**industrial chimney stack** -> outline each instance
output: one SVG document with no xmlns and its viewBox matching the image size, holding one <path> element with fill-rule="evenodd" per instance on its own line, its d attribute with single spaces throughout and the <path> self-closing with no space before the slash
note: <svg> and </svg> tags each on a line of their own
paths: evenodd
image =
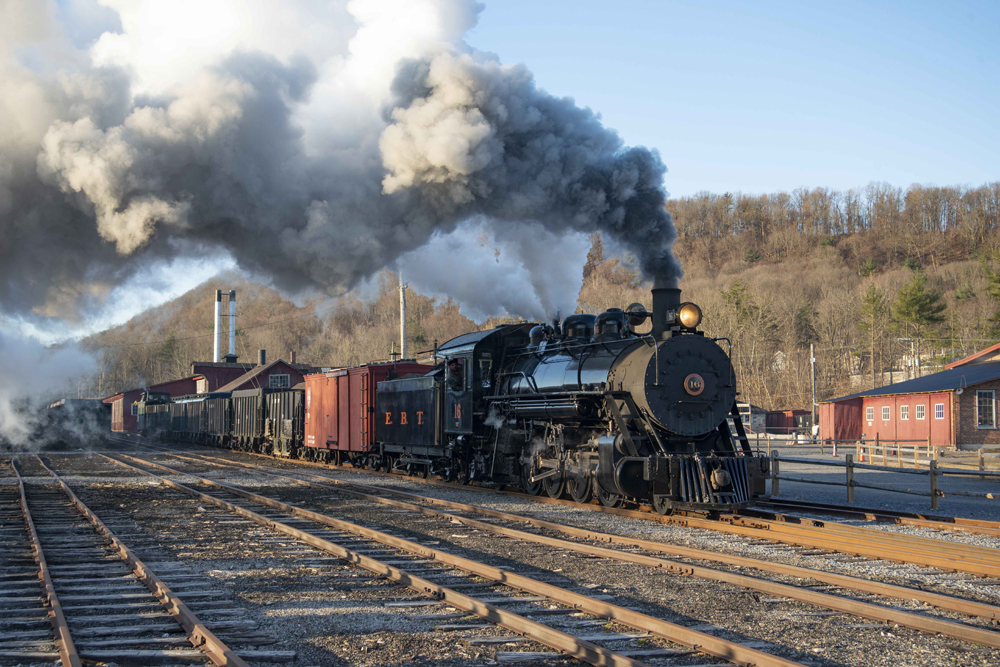
<svg viewBox="0 0 1000 667">
<path fill-rule="evenodd" d="M 221 308 L 222 290 L 216 290 L 216 296 L 214 312 L 214 350 L 213 361 L 217 364 L 220 360 L 220 347 L 221 325 Z"/>
<path fill-rule="evenodd" d="M 236 358 L 235 343 L 236 345 L 236 295 L 235 290 L 230 290 L 229 295 L 229 352 L 226 359 L 235 362 Z"/>
</svg>

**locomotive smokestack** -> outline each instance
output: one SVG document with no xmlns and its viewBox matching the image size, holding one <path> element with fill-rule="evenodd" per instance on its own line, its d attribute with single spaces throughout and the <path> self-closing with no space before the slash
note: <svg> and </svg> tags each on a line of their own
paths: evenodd
<svg viewBox="0 0 1000 667">
<path fill-rule="evenodd" d="M 216 298 L 214 310 L 214 352 L 213 361 L 217 363 L 220 361 L 220 346 L 221 324 L 221 308 L 222 290 L 216 290 Z"/>
<path fill-rule="evenodd" d="M 681 292 L 679 288 L 667 286 L 667 282 L 657 278 L 652 289 L 652 334 L 655 339 L 660 339 L 669 330 L 668 313 L 672 311 L 676 312 L 680 305 L 680 296 Z"/>
</svg>

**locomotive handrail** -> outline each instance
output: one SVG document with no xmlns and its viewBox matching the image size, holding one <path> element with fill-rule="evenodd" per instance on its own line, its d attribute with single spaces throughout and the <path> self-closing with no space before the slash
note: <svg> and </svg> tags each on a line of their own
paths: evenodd
<svg viewBox="0 0 1000 667">
<path fill-rule="evenodd" d="M 523 377 L 536 394 L 539 391 L 533 377 L 529 376 L 523 371 L 508 371 L 500 373 L 496 383 L 499 388 L 502 380 L 509 376 L 514 376 L 519 375 Z M 496 398 L 503 395 L 494 395 L 494 398 Z"/>
<path fill-rule="evenodd" d="M 647 338 L 651 340 L 654 350 L 655 372 L 654 386 L 659 386 L 659 379 L 660 375 L 658 359 L 658 345 L 656 339 L 651 335 L 647 334 L 639 337 L 644 343 Z"/>
</svg>

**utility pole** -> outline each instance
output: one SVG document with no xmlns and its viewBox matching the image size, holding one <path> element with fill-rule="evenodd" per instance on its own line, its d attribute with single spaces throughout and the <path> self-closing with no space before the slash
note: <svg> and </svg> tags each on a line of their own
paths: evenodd
<svg viewBox="0 0 1000 667">
<path fill-rule="evenodd" d="M 815 355 L 814 344 L 810 342 L 810 355 L 811 373 L 812 395 L 812 406 L 811 410 L 812 416 L 812 423 L 813 425 L 817 424 L 816 403 L 816 380 L 815 369 L 816 359 Z"/>
<path fill-rule="evenodd" d="M 406 310 L 406 292 L 407 286 L 402 280 L 402 274 L 400 271 L 400 282 L 399 286 L 400 292 L 400 348 L 401 352 L 400 359 L 407 359 L 407 333 Z"/>
</svg>

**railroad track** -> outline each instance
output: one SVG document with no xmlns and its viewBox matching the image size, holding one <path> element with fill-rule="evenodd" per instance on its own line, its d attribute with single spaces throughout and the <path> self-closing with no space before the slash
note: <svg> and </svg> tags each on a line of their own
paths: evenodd
<svg viewBox="0 0 1000 667">
<path fill-rule="evenodd" d="M 818 581 L 837 588 L 843 594 L 865 593 L 898 600 L 918 600 L 939 609 L 980 618 L 994 623 L 1000 620 L 1000 607 L 976 601 L 962 599 L 931 592 L 744 557 L 724 555 L 704 550 L 672 546 L 657 542 L 585 530 L 528 517 L 381 487 L 373 487 L 298 471 L 289 476 L 263 466 L 200 455 L 194 456 L 173 454 L 174 458 L 228 468 L 248 468 L 269 476 L 318 488 L 331 489 L 344 495 L 422 515 L 462 524 L 470 528 L 501 536 L 611 560 L 641 564 L 653 568 L 731 584 L 762 593 L 800 601 L 827 609 L 1000 649 L 1000 634 L 945 619 L 938 619 L 797 586 L 712 569 L 693 564 L 700 560 L 798 578 L 804 581 Z M 645 553 L 627 552 L 592 545 L 596 543 L 641 549 Z M 508 526 L 526 524 L 541 529 L 544 533 L 532 533 Z M 479 517 L 502 520 L 506 525 L 483 522 Z M 663 554 L 681 558 L 684 562 L 662 558 Z M 586 542 L 549 537 L 553 534 Z M 433 507 L 442 507 L 455 512 L 440 511 Z"/>
<path fill-rule="evenodd" d="M 118 454 L 108 458 L 199 499 L 249 519 L 266 528 L 333 555 L 407 587 L 421 595 L 399 604 L 434 607 L 448 605 L 458 611 L 432 614 L 434 620 L 445 622 L 473 615 L 478 621 L 455 624 L 454 631 L 498 626 L 519 635 L 469 639 L 496 644 L 527 638 L 565 655 L 598 665 L 639 665 L 698 651 L 739 665 L 788 666 L 800 663 L 686 626 L 672 623 L 611 602 L 587 589 L 582 592 L 544 581 L 542 577 L 503 569 L 389 533 L 287 503 L 272 496 L 250 491 L 206 477 L 204 473 L 171 467 L 142 457 Z M 647 648 L 627 650 L 617 645 L 632 639 L 660 642 Z M 195 479 L 195 484 L 184 484 L 164 476 L 186 475 Z M 621 631 L 594 631 L 610 622 Z M 180 460 L 175 466 L 194 467 Z"/>
<path fill-rule="evenodd" d="M 943 531 L 948 530 L 1000 537 L 1000 522 L 983 520 L 876 509 L 794 500 L 771 499 L 758 502 L 756 507 L 740 513 L 749 516 L 758 516 L 780 520 L 802 520 L 802 517 L 791 517 L 784 513 L 788 511 L 813 514 L 824 514 L 859 520 L 929 528 Z M 764 513 L 765 507 L 775 510 L 778 514 Z"/>
<path fill-rule="evenodd" d="M 932 567 L 947 572 L 959 572 L 981 577 L 1000 578 L 1000 556 L 995 549 L 921 536 L 907 535 L 785 514 L 770 516 L 763 514 L 751 516 L 732 514 L 709 516 L 691 513 L 663 516 L 649 510 L 605 507 L 595 501 L 582 505 L 571 500 L 470 485 L 463 486 L 440 480 L 411 477 L 420 483 L 481 492 L 502 494 L 542 503 L 579 507 L 597 512 L 688 528 L 699 528 L 811 550 L 877 560 L 887 560 L 923 567 Z M 395 473 L 295 460 L 292 465 L 322 469 L 347 468 L 364 474 L 401 476 Z M 171 448 L 143 442 L 151 451 L 170 452 Z M 244 453 L 272 461 L 284 461 L 267 455 Z M 947 521 L 935 523 L 934 528 L 947 528 Z"/>
<path fill-rule="evenodd" d="M 17 483 L 0 485 L 0 551 L 5 555 L 0 568 L 0 664 L 19 664 L 58 661 L 64 665 L 111 662 L 129 664 L 211 664 L 238 667 L 245 665 L 243 657 L 255 660 L 286 659 L 294 657 L 274 652 L 242 651 L 239 657 L 214 632 L 243 631 L 256 624 L 232 618 L 232 610 L 220 603 L 213 591 L 204 591 L 200 577 L 177 562 L 145 563 L 116 533 L 76 496 L 72 489 L 36 457 L 20 457 L 9 462 Z"/>
</svg>

